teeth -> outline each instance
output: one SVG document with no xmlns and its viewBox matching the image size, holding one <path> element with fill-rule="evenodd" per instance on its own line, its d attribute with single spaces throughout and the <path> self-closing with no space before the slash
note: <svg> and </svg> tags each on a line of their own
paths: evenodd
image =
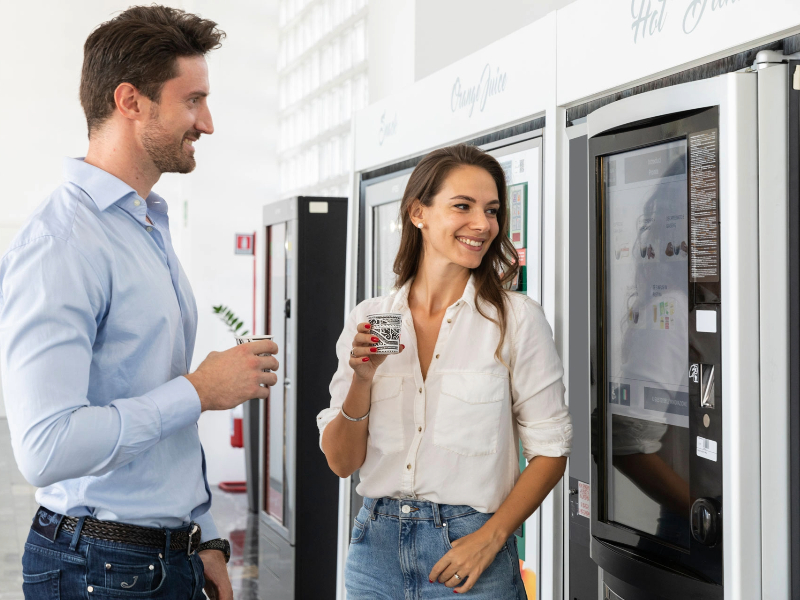
<svg viewBox="0 0 800 600">
<path fill-rule="evenodd" d="M 471 246 L 477 247 L 481 246 L 483 242 L 479 241 L 470 240 L 465 238 L 460 238 L 459 236 L 458 240 L 462 242 Z"/>
</svg>

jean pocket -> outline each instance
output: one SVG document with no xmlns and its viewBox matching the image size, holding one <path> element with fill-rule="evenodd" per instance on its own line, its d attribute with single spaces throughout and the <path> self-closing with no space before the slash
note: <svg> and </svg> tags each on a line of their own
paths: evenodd
<svg viewBox="0 0 800 600">
<path fill-rule="evenodd" d="M 351 533 L 350 544 L 358 544 L 363 540 L 365 533 L 367 525 L 361 523 L 357 520 L 354 520 L 353 528 Z"/>
<path fill-rule="evenodd" d="M 161 558 L 143 553 L 120 551 L 102 547 L 90 546 L 87 555 L 87 585 L 92 587 L 92 597 L 146 598 L 160 591 L 167 577 L 166 566 Z"/>
<path fill-rule="evenodd" d="M 403 376 L 376 376 L 371 387 L 371 402 L 369 424 L 369 443 L 382 454 L 386 455 L 401 452 L 404 448 L 404 435 L 402 419 L 402 400 Z"/>
<path fill-rule="evenodd" d="M 487 373 L 449 373 L 442 376 L 441 391 L 438 401 L 434 431 L 434 445 L 464 456 L 490 455 L 497 452 L 501 419 L 508 382 L 507 378 Z"/>
<path fill-rule="evenodd" d="M 452 543 L 460 539 L 477 531 L 491 518 L 492 514 L 475 511 L 459 516 L 445 519 L 443 528 L 442 528 L 445 544 L 448 550 L 452 549 Z"/>
<path fill-rule="evenodd" d="M 32 598 L 38 600 L 60 600 L 60 569 L 39 574 L 35 574 L 23 573 L 23 592 L 26 598 Z"/>
</svg>

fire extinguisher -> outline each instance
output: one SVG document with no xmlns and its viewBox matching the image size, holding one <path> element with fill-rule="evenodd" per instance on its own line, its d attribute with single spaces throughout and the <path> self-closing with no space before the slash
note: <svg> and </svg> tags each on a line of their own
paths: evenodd
<svg viewBox="0 0 800 600">
<path fill-rule="evenodd" d="M 231 422 L 231 433 L 230 442 L 232 447 L 237 448 L 243 448 L 243 409 L 242 404 L 230 410 Z"/>
</svg>

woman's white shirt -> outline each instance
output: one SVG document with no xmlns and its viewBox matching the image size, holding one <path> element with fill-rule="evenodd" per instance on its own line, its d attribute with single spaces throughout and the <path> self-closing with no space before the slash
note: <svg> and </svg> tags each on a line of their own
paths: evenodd
<svg viewBox="0 0 800 600">
<path fill-rule="evenodd" d="M 554 457 L 569 455 L 572 433 L 571 419 L 564 401 L 563 368 L 541 306 L 523 294 L 508 292 L 507 331 L 501 354 L 508 368 L 496 359 L 495 352 L 500 336 L 499 327 L 476 311 L 474 280 L 470 278 L 462 297 L 446 310 L 425 381 L 421 374 L 414 328 L 408 301 L 410 282 L 389 296 L 365 300 L 351 312 L 337 344 L 338 368 L 330 384 L 331 404 L 317 416 L 321 444 L 323 430 L 339 413 L 354 376 L 348 360 L 358 323 L 367 322 L 367 314 L 386 312 L 402 313 L 401 341 L 405 346 L 404 353 L 389 356 L 378 369 L 372 382 L 368 445 L 357 491 L 361 496 L 423 499 L 443 504 L 468 505 L 481 512 L 494 513 L 509 494 L 520 474 L 518 448 L 521 439 L 524 456 L 529 460 L 538 455 Z M 482 304 L 483 312 L 493 317 L 495 312 L 491 305 Z"/>
</svg>

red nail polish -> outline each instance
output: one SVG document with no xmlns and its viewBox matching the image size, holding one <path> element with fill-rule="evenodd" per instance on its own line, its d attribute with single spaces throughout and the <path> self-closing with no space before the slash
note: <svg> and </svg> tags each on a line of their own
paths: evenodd
<svg viewBox="0 0 800 600">
<path fill-rule="evenodd" d="M 432 582 L 434 581 L 429 579 L 429 583 L 434 583 Z"/>
<path fill-rule="evenodd" d="M 362 357 L 362 362 L 368 362 L 369 360 L 369 358 L 368 357 L 364 357 L 363 359 Z"/>
<path fill-rule="evenodd" d="M 376 343 L 380 342 L 380 339 L 376 337 L 372 336 L 374 337 L 371 337 L 371 342 L 375 342 Z"/>
<path fill-rule="evenodd" d="M 366 329 L 370 329 L 371 327 L 371 325 L 370 324 L 366 324 L 365 327 Z"/>
<path fill-rule="evenodd" d="M 377 352 L 377 348 L 375 347 L 371 347 L 369 350 L 374 353 Z"/>
</svg>

